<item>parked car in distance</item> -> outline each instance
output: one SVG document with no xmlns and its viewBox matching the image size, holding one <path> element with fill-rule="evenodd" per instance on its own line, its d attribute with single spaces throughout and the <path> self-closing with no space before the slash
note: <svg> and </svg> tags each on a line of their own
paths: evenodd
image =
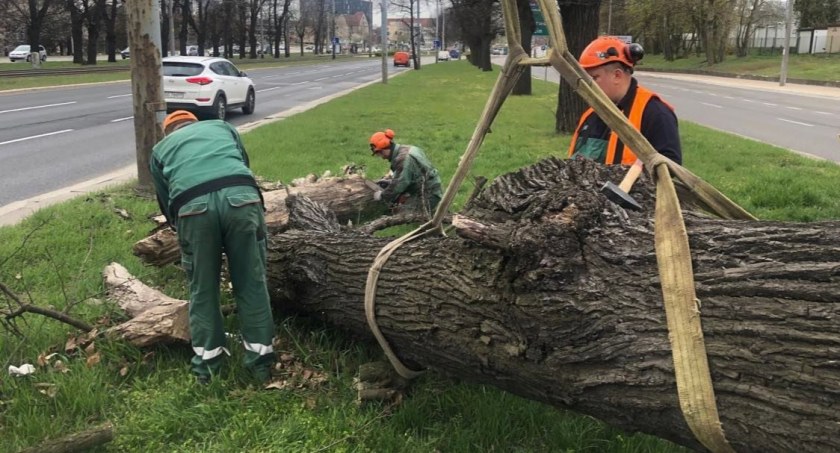
<svg viewBox="0 0 840 453">
<path fill-rule="evenodd" d="M 437 52 L 437 58 L 436 56 L 437 61 L 449 61 L 450 57 L 450 55 L 448 51 L 442 50 Z"/>
<path fill-rule="evenodd" d="M 22 61 L 31 61 L 30 49 L 30 45 L 19 45 L 13 50 L 8 55 L 11 62 Z M 39 47 L 40 61 L 43 62 L 47 60 L 47 54 L 45 48 L 41 45 Z"/>
<path fill-rule="evenodd" d="M 223 58 L 192 56 L 174 56 L 162 58 L 163 83 L 167 112 L 181 109 L 191 111 L 202 117 L 224 120 L 228 110 L 239 108 L 246 114 L 254 113 L 255 106 L 255 90 L 253 81 L 228 60 Z"/>
<path fill-rule="evenodd" d="M 396 51 L 393 56 L 393 64 L 395 67 L 400 66 L 410 67 L 411 63 L 410 53 L 403 51 Z"/>
<path fill-rule="evenodd" d="M 127 47 L 120 52 L 122 59 L 125 59 L 130 58 L 130 49 L 131 48 Z"/>
<path fill-rule="evenodd" d="M 191 56 L 198 56 L 198 46 L 194 45 L 190 45 L 186 47 L 186 55 Z"/>
<path fill-rule="evenodd" d="M 456 48 L 455 50 L 454 48 L 449 51 L 450 59 L 459 60 L 460 58 L 460 53 Z"/>
</svg>

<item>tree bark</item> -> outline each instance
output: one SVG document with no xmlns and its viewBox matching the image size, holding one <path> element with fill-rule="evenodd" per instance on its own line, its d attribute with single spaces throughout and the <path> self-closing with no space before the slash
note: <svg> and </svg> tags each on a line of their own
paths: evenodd
<svg viewBox="0 0 840 453">
<path fill-rule="evenodd" d="M 645 209 L 629 213 L 609 203 L 598 190 L 606 180 L 621 181 L 621 167 L 602 167 L 585 160 L 564 161 L 551 159 L 498 179 L 471 202 L 453 222 L 458 236 L 410 241 L 392 255 L 380 274 L 375 311 L 381 330 L 407 366 L 431 368 L 470 381 L 489 384 L 524 397 L 587 414 L 629 431 L 642 431 L 700 450 L 680 411 L 653 243 L 653 189 L 645 177 L 631 191 Z M 840 451 L 840 410 L 840 222 L 811 223 L 724 221 L 685 211 L 709 362 L 723 429 L 735 451 Z M 319 233 L 296 229 L 271 236 L 269 276 L 272 298 L 277 308 L 311 313 L 355 334 L 368 333 L 363 304 L 367 271 L 387 239 L 367 237 L 351 231 Z"/>
</svg>

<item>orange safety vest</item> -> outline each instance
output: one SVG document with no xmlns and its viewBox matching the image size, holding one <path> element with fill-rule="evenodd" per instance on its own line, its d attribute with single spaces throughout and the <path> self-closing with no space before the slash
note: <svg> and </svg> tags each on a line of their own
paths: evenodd
<svg viewBox="0 0 840 453">
<path fill-rule="evenodd" d="M 628 120 L 637 130 L 641 130 L 641 125 L 643 113 L 648 102 L 655 97 L 663 102 L 667 107 L 673 111 L 673 107 L 666 102 L 662 101 L 660 97 L 651 91 L 637 85 L 635 97 L 630 109 Z M 614 164 L 615 155 L 619 138 L 617 133 L 610 131 L 605 162 L 608 165 Z M 573 155 L 580 130 L 590 115 L 594 113 L 594 109 L 590 107 L 582 115 L 574 134 L 569 148 L 568 157 Z M 625 144 L 620 164 L 625 165 L 630 165 L 634 163 L 637 158 L 634 152 Z"/>
</svg>

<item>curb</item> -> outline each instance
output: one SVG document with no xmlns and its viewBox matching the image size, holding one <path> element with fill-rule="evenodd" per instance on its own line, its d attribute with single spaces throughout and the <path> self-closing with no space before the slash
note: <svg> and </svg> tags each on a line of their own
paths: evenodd
<svg viewBox="0 0 840 453">
<path fill-rule="evenodd" d="M 637 66 L 635 70 L 641 72 L 670 73 L 719 77 L 761 81 L 770 82 L 779 82 L 780 78 L 779 76 L 774 77 L 757 75 L 729 73 L 705 70 L 677 69 L 664 70 L 655 68 L 646 68 L 642 66 Z M 832 87 L 840 87 L 840 81 L 822 81 L 806 79 L 790 78 L 786 78 L 786 83 L 805 85 Z"/>
</svg>

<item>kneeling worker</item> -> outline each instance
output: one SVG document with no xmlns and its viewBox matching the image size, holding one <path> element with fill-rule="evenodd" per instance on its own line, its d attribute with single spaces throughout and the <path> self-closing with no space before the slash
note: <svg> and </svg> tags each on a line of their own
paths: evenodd
<svg viewBox="0 0 840 453">
<path fill-rule="evenodd" d="M 273 345 L 274 327 L 266 279 L 266 228 L 260 191 L 249 168 L 249 160 L 236 129 L 224 121 L 199 121 L 192 113 L 180 109 L 167 116 L 163 123 L 165 138 L 155 145 L 150 161 L 151 172 L 161 210 L 178 235 L 183 267 L 189 280 L 190 291 L 189 322 L 193 350 L 192 371 L 200 383 L 204 383 L 219 372 L 223 353 L 228 353 L 222 315 L 220 309 L 220 277 L 223 252 L 227 257 L 245 352 L 244 363 L 258 381 L 268 381 L 274 358 Z"/>
<path fill-rule="evenodd" d="M 682 154 L 677 119 L 672 107 L 661 99 L 658 95 L 642 87 L 632 75 L 635 64 L 643 57 L 644 51 L 639 44 L 627 44 L 616 37 L 602 36 L 591 42 L 584 50 L 579 59 L 580 64 L 607 96 L 622 111 L 629 121 L 649 142 L 656 151 L 682 165 Z M 632 165 L 637 157 L 590 107 L 583 113 L 569 148 L 569 157 L 581 156 L 609 165 L 615 164 Z"/>
<path fill-rule="evenodd" d="M 415 146 L 396 144 L 393 140 L 395 134 L 390 128 L 383 132 L 376 132 L 370 138 L 370 149 L 373 154 L 390 161 L 390 168 L 393 176 L 383 190 L 382 199 L 396 207 L 408 202 L 410 196 L 422 203 L 418 206 L 429 216 L 433 215 L 438 204 L 442 198 L 441 185 L 437 170 L 431 164 L 422 149 Z"/>
</svg>

